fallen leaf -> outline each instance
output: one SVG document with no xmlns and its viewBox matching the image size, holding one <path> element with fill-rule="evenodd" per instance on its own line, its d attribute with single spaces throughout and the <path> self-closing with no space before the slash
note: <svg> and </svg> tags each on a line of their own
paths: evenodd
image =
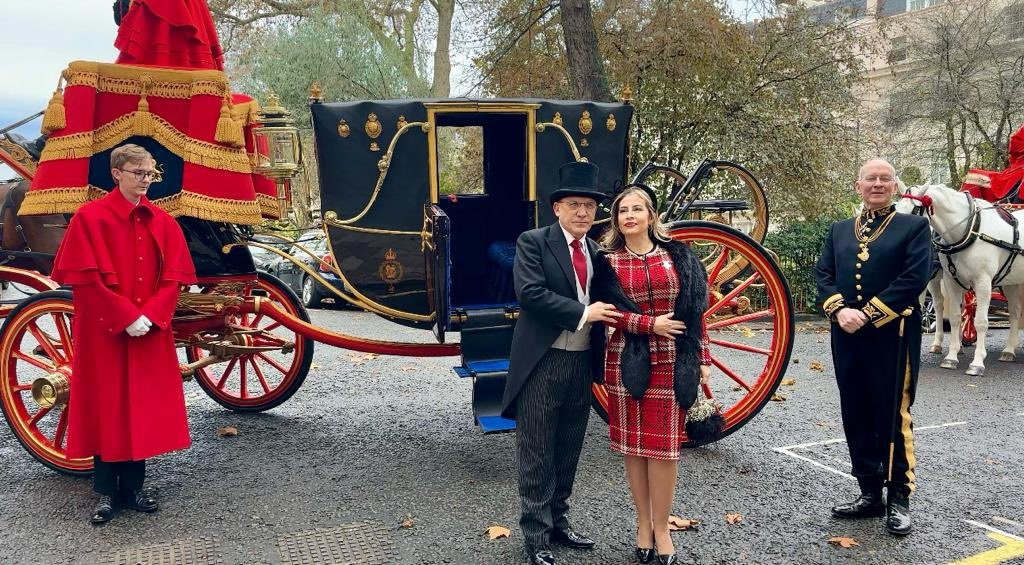
<svg viewBox="0 0 1024 565">
<path fill-rule="evenodd" d="M 315 363 L 312 363 L 310 367 L 311 370 L 314 370 L 320 368 L 320 365 Z"/>
<path fill-rule="evenodd" d="M 828 543 L 839 546 L 845 548 L 849 548 L 861 545 L 852 538 L 848 537 L 833 537 L 828 540 Z"/>
<path fill-rule="evenodd" d="M 830 426 L 832 422 L 824 421 L 815 421 L 814 424 L 819 427 L 823 427 Z"/>
<path fill-rule="evenodd" d="M 742 389 L 744 388 L 739 385 L 734 385 L 732 388 L 732 390 L 738 392 L 744 390 Z"/>
<path fill-rule="evenodd" d="M 984 461 L 988 464 L 993 465 L 999 465 L 1000 463 L 996 460 L 991 459 L 987 459 Z"/>
<path fill-rule="evenodd" d="M 370 353 L 366 353 L 364 354 L 355 354 L 348 356 L 348 360 L 352 363 L 356 365 L 360 365 L 366 362 L 377 358 L 380 354 Z"/>
<path fill-rule="evenodd" d="M 228 437 L 233 437 L 238 435 L 239 431 L 236 427 L 232 426 L 225 426 L 220 428 L 216 431 L 216 435 L 221 438 Z"/>
<path fill-rule="evenodd" d="M 674 515 L 670 515 L 669 520 L 669 531 L 679 531 L 694 530 L 701 526 L 699 521 L 687 518 L 683 518 Z"/>
<path fill-rule="evenodd" d="M 819 361 L 814 360 L 816 361 L 812 361 L 809 365 L 809 369 L 811 370 L 818 371 L 824 371 L 824 367 L 822 363 Z"/>
<path fill-rule="evenodd" d="M 798 358 L 794 358 L 790 361 L 794 364 L 799 364 L 799 360 Z"/>
<path fill-rule="evenodd" d="M 416 370 L 416 366 L 404 366 L 399 369 L 403 372 L 410 372 Z"/>
<path fill-rule="evenodd" d="M 411 528 L 415 525 L 415 521 L 411 514 L 407 514 L 407 516 L 401 521 L 400 526 L 402 528 Z"/>
<path fill-rule="evenodd" d="M 754 336 L 754 332 L 749 328 L 745 326 L 740 326 L 739 331 L 743 337 L 745 337 L 749 338 Z"/>
<path fill-rule="evenodd" d="M 743 520 L 743 516 L 738 513 L 727 513 L 725 517 L 726 522 L 730 524 L 737 524 Z"/>
<path fill-rule="evenodd" d="M 489 527 L 485 530 L 485 534 L 492 540 L 503 538 L 508 538 L 511 533 L 509 529 L 502 526 L 494 525 Z"/>
<path fill-rule="evenodd" d="M 770 400 L 776 402 L 782 402 L 787 400 L 787 397 L 784 395 L 776 393 L 777 394 L 773 394 Z"/>
<path fill-rule="evenodd" d="M 796 384 L 796 380 L 794 379 L 786 379 L 780 382 L 780 384 L 786 386 L 792 386 Z"/>
</svg>

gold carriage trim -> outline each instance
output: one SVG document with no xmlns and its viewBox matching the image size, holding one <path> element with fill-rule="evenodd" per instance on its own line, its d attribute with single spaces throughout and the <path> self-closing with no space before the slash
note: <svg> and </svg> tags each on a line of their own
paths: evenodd
<svg viewBox="0 0 1024 565">
<path fill-rule="evenodd" d="M 836 312 L 846 306 L 842 294 L 836 293 L 826 299 L 823 304 L 823 310 L 826 316 L 831 319 L 834 319 Z"/>
<path fill-rule="evenodd" d="M 874 297 L 861 309 L 868 317 L 870 322 L 876 327 L 880 327 L 893 320 L 899 318 L 899 315 L 878 298 Z"/>
<path fill-rule="evenodd" d="M 112 148 L 133 135 L 145 135 L 153 138 L 173 153 L 180 156 L 187 162 L 211 168 L 242 173 L 252 173 L 250 158 L 243 148 L 228 147 L 191 138 L 160 117 L 150 112 L 136 111 L 124 115 L 92 131 L 57 137 L 48 138 L 39 162 L 63 159 L 87 158 Z"/>
<path fill-rule="evenodd" d="M 985 188 L 989 188 L 991 185 L 991 177 L 982 173 L 970 172 L 964 177 L 963 183 L 975 185 Z"/>
<path fill-rule="evenodd" d="M 153 203 L 175 217 L 184 215 L 213 221 L 249 225 L 257 225 L 262 221 L 261 202 L 216 198 L 183 189 L 180 193 L 170 196 L 154 200 Z M 28 192 L 18 212 L 19 215 L 39 215 L 73 213 L 86 203 L 106 196 L 107 192 L 93 185 L 81 187 L 51 188 Z M 273 201 L 276 208 L 276 198 Z"/>
<path fill-rule="evenodd" d="M 257 203 L 264 217 L 279 219 L 280 215 L 280 207 L 277 198 L 265 194 L 257 193 Z"/>
<path fill-rule="evenodd" d="M 187 99 L 197 95 L 209 95 L 221 97 L 229 94 L 229 81 L 222 71 L 205 70 L 187 71 L 83 61 L 75 61 L 70 63 L 64 74 L 67 86 L 89 86 L 100 92 L 128 95 L 142 95 L 144 90 L 147 95 L 164 98 L 179 99 Z M 147 76 L 151 82 L 143 89 L 142 76 Z"/>
</svg>

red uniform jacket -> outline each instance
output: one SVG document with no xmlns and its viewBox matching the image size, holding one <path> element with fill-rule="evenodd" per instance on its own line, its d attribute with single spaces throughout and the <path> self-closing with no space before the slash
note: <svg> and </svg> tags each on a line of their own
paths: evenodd
<svg viewBox="0 0 1024 565">
<path fill-rule="evenodd" d="M 75 349 L 67 439 L 67 456 L 76 458 L 98 455 L 105 461 L 139 460 L 190 446 L 182 384 L 170 323 L 182 284 L 195 283 L 195 270 L 180 227 L 167 213 L 152 205 L 144 196 L 136 207 L 114 189 L 108 196 L 84 205 L 74 216 L 56 256 L 52 278 L 59 283 L 72 286 L 75 311 L 72 329 Z M 154 326 L 142 337 L 130 337 L 124 330 L 141 315 L 147 316 Z"/>
</svg>

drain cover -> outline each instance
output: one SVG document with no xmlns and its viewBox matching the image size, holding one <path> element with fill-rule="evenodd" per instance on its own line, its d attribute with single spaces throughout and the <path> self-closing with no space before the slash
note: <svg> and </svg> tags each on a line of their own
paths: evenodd
<svg viewBox="0 0 1024 565">
<path fill-rule="evenodd" d="M 120 550 L 107 557 L 102 563 L 106 565 L 217 565 L 223 563 L 218 550 L 216 540 L 209 538 L 196 538 L 171 541 Z"/>
<path fill-rule="evenodd" d="M 361 522 L 329 528 L 284 534 L 277 539 L 282 565 L 372 565 L 389 563 L 394 558 L 395 550 L 383 524 L 371 522 Z"/>
</svg>

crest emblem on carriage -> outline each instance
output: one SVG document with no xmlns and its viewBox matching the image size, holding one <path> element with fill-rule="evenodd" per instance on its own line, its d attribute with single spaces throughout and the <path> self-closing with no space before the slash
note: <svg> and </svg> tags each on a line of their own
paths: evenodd
<svg viewBox="0 0 1024 565">
<path fill-rule="evenodd" d="M 580 132 L 584 135 L 588 135 L 592 131 L 593 123 L 589 111 L 583 111 L 581 118 L 579 120 L 578 125 Z"/>
<path fill-rule="evenodd" d="M 388 292 L 395 293 L 395 284 L 401 280 L 404 273 L 404 268 L 397 259 L 397 253 L 392 247 L 385 252 L 384 261 L 379 265 L 378 274 L 381 280 L 388 284 Z"/>
<path fill-rule="evenodd" d="M 364 126 L 365 133 L 373 140 L 380 136 L 382 132 L 382 126 L 376 114 L 371 112 L 368 116 Z M 379 151 L 379 147 L 376 141 L 375 141 L 371 141 L 370 148 L 371 151 Z"/>
<path fill-rule="evenodd" d="M 346 120 L 342 119 L 338 124 L 337 129 L 339 136 L 345 138 L 349 137 L 350 133 L 351 133 L 351 129 L 349 125 Z"/>
</svg>

